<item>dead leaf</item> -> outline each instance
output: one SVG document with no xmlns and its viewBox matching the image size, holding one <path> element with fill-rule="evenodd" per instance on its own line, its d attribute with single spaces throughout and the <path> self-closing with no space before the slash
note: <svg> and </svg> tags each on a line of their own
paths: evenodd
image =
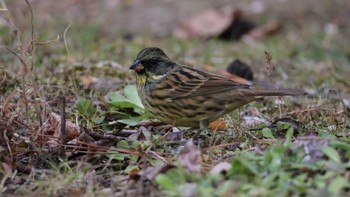
<svg viewBox="0 0 350 197">
<path fill-rule="evenodd" d="M 84 87 L 86 89 L 90 87 L 92 83 L 96 80 L 96 78 L 89 76 L 85 76 L 80 78 L 81 83 Z"/>
<path fill-rule="evenodd" d="M 244 113 L 240 113 L 240 115 L 243 119 L 244 120 L 243 124 L 246 126 L 255 126 L 259 124 L 267 124 L 268 122 L 265 118 L 263 114 L 256 108 L 249 108 L 248 110 L 243 112 Z"/>
<path fill-rule="evenodd" d="M 190 141 L 189 139 L 184 146 L 184 147 L 180 152 L 178 158 L 179 162 L 183 165 L 184 168 L 190 172 L 200 172 L 201 168 L 201 151 L 194 145 L 193 140 L 191 137 Z"/>
<path fill-rule="evenodd" d="M 172 127 L 171 130 L 173 132 L 167 132 L 165 138 L 165 139 L 169 141 L 181 141 L 183 138 L 183 131 L 180 130 L 176 127 Z"/>
<path fill-rule="evenodd" d="M 158 174 L 167 172 L 170 169 L 175 168 L 175 166 L 171 164 L 167 164 L 163 166 L 154 166 L 148 167 L 146 168 L 141 170 L 138 174 L 143 177 L 146 177 L 148 181 L 149 180 L 153 181 Z"/>
<path fill-rule="evenodd" d="M 210 171 L 211 174 L 216 174 L 225 173 L 229 170 L 231 169 L 232 165 L 230 163 L 226 162 L 221 162 L 217 164 L 213 167 L 212 168 Z"/>
<path fill-rule="evenodd" d="M 322 149 L 328 146 L 328 141 L 329 140 L 320 138 L 314 135 L 310 135 L 306 136 L 299 137 L 293 142 L 292 147 L 291 146 L 292 151 L 296 151 L 301 148 L 302 148 L 305 154 L 305 156 L 303 160 L 305 163 L 314 163 L 316 162 L 324 159 L 324 154 L 322 151 Z"/>
<path fill-rule="evenodd" d="M 137 167 L 133 167 L 130 171 L 128 177 L 129 175 L 129 180 L 132 180 L 137 181 L 139 179 L 140 175 L 139 176 L 140 169 Z"/>
<path fill-rule="evenodd" d="M 71 122 L 66 120 L 66 141 L 71 140 L 79 136 L 80 132 L 80 128 L 75 124 Z M 51 113 L 51 116 L 49 122 L 55 123 L 55 125 L 52 125 L 55 130 L 54 134 L 52 135 L 55 137 L 59 137 L 60 135 L 61 117 L 60 115 L 53 113 Z M 55 126 L 56 124 L 56 128 Z"/>
<path fill-rule="evenodd" d="M 252 116 L 245 116 L 243 117 L 244 123 L 244 125 L 247 126 L 255 126 L 260 124 L 264 124 L 268 122 L 264 119 L 260 117 Z"/>
<path fill-rule="evenodd" d="M 279 21 L 271 21 L 267 23 L 256 27 L 243 36 L 243 40 L 249 41 L 252 40 L 261 40 L 267 36 L 273 34 L 277 32 L 281 29 L 282 25 Z"/>
<path fill-rule="evenodd" d="M 7 130 L 8 132 L 9 133 L 14 131 L 15 129 L 16 128 L 11 125 L 11 122 L 7 117 L 3 116 L 5 117 L 0 116 L 0 130 L 2 131 Z"/>
<path fill-rule="evenodd" d="M 60 135 L 60 129 L 61 119 L 60 115 L 56 114 L 57 113 L 52 112 L 50 118 L 49 116 L 48 126 L 46 130 L 45 130 L 47 134 L 52 134 L 53 136 L 58 138 Z M 66 120 L 66 135 L 65 140 L 68 141 L 73 139 L 79 136 L 80 134 L 80 128 L 75 124 L 71 122 Z"/>
<path fill-rule="evenodd" d="M 135 133 L 130 135 L 127 139 L 129 141 L 151 141 L 153 139 L 153 135 L 147 128 L 143 127 L 139 127 L 138 131 Z"/>
<path fill-rule="evenodd" d="M 225 7 L 218 9 L 208 9 L 201 12 L 189 18 L 185 19 L 178 24 L 173 33 L 175 37 L 182 39 L 188 39 L 196 37 L 204 38 L 208 38 L 219 34 L 229 27 L 234 19 L 234 9 L 231 7 Z"/>
<path fill-rule="evenodd" d="M 219 119 L 215 121 L 210 123 L 209 125 L 209 129 L 212 131 L 223 130 L 227 128 L 227 126 L 228 126 L 226 121 L 222 119 Z"/>
<path fill-rule="evenodd" d="M 10 121 L 5 117 L 0 117 L 0 132 L 1 130 L 0 137 L 0 158 L 1 168 L 0 168 L 4 173 L 2 174 L 8 176 L 12 176 L 12 174 L 14 169 L 13 152 L 12 153 L 10 149 L 9 151 L 9 147 L 11 140 L 12 136 L 14 135 L 15 127 L 12 126 Z"/>
</svg>

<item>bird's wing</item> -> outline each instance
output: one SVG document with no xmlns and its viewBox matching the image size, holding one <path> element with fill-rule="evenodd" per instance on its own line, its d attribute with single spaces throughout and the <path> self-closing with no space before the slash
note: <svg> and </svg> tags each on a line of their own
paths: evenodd
<svg viewBox="0 0 350 197">
<path fill-rule="evenodd" d="M 173 70 L 172 72 L 168 73 L 168 76 L 164 78 L 167 82 L 169 88 L 168 89 L 171 98 L 174 99 L 193 96 L 203 96 L 207 95 L 220 93 L 231 90 L 236 89 L 249 89 L 251 86 L 238 83 L 224 77 L 219 76 L 200 71 L 187 67 L 180 67 Z"/>
</svg>

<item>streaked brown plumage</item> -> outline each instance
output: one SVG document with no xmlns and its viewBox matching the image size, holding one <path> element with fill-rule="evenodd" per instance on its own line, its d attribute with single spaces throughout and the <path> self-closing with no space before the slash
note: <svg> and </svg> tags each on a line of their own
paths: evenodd
<svg viewBox="0 0 350 197">
<path fill-rule="evenodd" d="M 304 94 L 299 91 L 270 90 L 254 89 L 249 85 L 241 84 L 224 77 L 212 74 L 193 68 L 177 64 L 167 57 L 161 49 L 154 47 L 143 49 L 138 55 L 130 69 L 135 70 L 139 96 L 140 96 L 146 110 L 150 112 L 154 117 L 165 123 L 178 126 L 197 127 L 206 128 L 210 122 L 214 121 L 224 115 L 256 99 L 261 96 L 285 96 L 289 95 L 294 96 Z"/>
</svg>

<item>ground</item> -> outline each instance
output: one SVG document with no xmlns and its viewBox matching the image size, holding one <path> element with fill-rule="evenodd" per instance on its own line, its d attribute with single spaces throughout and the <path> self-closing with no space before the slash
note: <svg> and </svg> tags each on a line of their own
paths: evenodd
<svg viewBox="0 0 350 197">
<path fill-rule="evenodd" d="M 347 79 L 350 74 L 350 49 L 349 2 L 324 0 L 310 2 L 274 0 L 264 1 L 172 1 L 161 0 L 147 1 L 138 0 L 122 1 L 63 1 L 59 4 L 34 0 L 30 2 L 34 17 L 31 21 L 30 9 L 25 1 L 2 1 L 0 30 L 1 34 L 0 78 L 0 163 L 0 193 L 5 196 L 197 196 L 309 196 L 323 195 L 342 196 L 349 195 L 349 165 L 350 147 L 349 143 L 350 83 Z M 174 61 L 201 69 L 214 68 L 216 73 L 222 71 L 234 60 L 238 59 L 248 64 L 254 74 L 254 85 L 259 87 L 282 88 L 304 91 L 307 95 L 297 97 L 267 98 L 247 105 L 223 117 L 226 126 L 202 132 L 198 141 L 193 143 L 191 138 L 196 130 L 186 128 L 166 127 L 152 122 L 137 98 L 134 73 L 128 69 L 139 51 L 148 46 L 161 47 Z M 178 22 L 206 9 L 216 8 L 227 5 L 242 11 L 246 19 L 258 25 L 278 20 L 282 27 L 272 35 L 266 35 L 257 40 L 223 40 L 218 37 L 185 39 L 173 38 L 173 33 Z M 66 134 L 62 140 L 61 120 L 66 121 Z M 271 61 L 267 61 L 265 51 L 272 56 Z M 66 104 L 62 111 L 62 99 Z"/>
</svg>

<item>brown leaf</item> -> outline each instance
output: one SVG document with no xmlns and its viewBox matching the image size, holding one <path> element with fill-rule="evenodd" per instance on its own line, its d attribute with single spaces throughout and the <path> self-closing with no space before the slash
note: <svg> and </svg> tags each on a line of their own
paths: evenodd
<svg viewBox="0 0 350 197">
<path fill-rule="evenodd" d="M 153 135 L 148 129 L 144 127 L 140 127 L 137 132 L 137 133 L 132 134 L 126 139 L 129 141 L 151 141 L 153 139 Z"/>
<path fill-rule="evenodd" d="M 324 159 L 324 154 L 322 151 L 322 149 L 328 146 L 328 141 L 327 139 L 323 139 L 313 135 L 308 135 L 310 136 L 303 136 L 298 138 L 293 142 L 292 147 L 291 146 L 292 151 L 296 151 L 301 148 L 302 148 L 305 153 L 305 156 L 303 160 L 306 163 L 313 163 L 321 160 Z"/>
<path fill-rule="evenodd" d="M 227 126 L 228 126 L 226 121 L 222 119 L 219 119 L 215 121 L 210 123 L 209 125 L 209 129 L 212 131 L 223 130 L 227 128 Z"/>
<path fill-rule="evenodd" d="M 244 125 L 247 126 L 255 126 L 259 124 L 267 124 L 268 122 L 265 118 L 264 116 L 258 109 L 254 108 L 249 108 L 248 110 L 243 113 L 240 114 L 244 121 L 243 122 Z"/>
<path fill-rule="evenodd" d="M 197 37 L 204 38 L 208 38 L 219 34 L 229 27 L 234 19 L 233 14 L 234 10 L 231 6 L 218 9 L 208 9 L 201 12 L 194 16 L 185 19 L 179 23 L 173 33 L 175 37 L 182 39 L 187 39 Z"/>
<path fill-rule="evenodd" d="M 8 176 L 12 176 L 12 175 L 14 168 L 14 163 L 12 157 L 13 151 L 12 153 L 10 149 L 9 151 L 9 145 L 11 144 L 11 140 L 14 132 L 16 128 L 12 126 L 12 122 L 5 117 L 0 116 L 0 161 L 1 165 L 0 170 L 2 170 L 4 175 Z"/>
<path fill-rule="evenodd" d="M 57 113 L 52 112 L 47 124 L 44 129 L 46 135 L 51 135 L 58 138 L 60 135 L 60 129 L 61 119 L 60 115 L 56 114 Z M 65 136 L 66 141 L 72 140 L 80 135 L 80 128 L 75 124 L 69 121 L 66 121 L 66 138 Z"/>
<path fill-rule="evenodd" d="M 191 139 L 187 141 L 184 147 L 180 152 L 178 158 L 179 162 L 183 165 L 184 168 L 190 172 L 200 172 L 201 168 L 201 151 L 194 145 L 192 137 Z"/>
<path fill-rule="evenodd" d="M 140 175 L 138 174 L 140 171 L 141 170 L 137 167 L 133 167 L 130 171 L 128 177 L 129 175 L 129 180 L 133 180 L 137 181 L 139 179 Z"/>
<path fill-rule="evenodd" d="M 7 130 L 9 133 L 14 131 L 15 129 L 16 128 L 11 125 L 11 121 L 6 117 L 4 117 L 0 116 L 0 130 Z"/>
<path fill-rule="evenodd" d="M 250 31 L 246 34 L 244 35 L 243 40 L 260 40 L 271 34 L 275 33 L 280 30 L 282 25 L 280 22 L 276 21 L 271 21 L 263 25 L 258 26 Z"/>
<path fill-rule="evenodd" d="M 167 134 L 166 133 L 165 139 L 169 141 L 181 141 L 183 138 L 183 131 L 182 131 L 175 127 L 173 127 L 172 130 L 172 132 L 171 132 Z"/>
<path fill-rule="evenodd" d="M 145 177 L 149 180 L 153 181 L 158 174 L 167 172 L 170 169 L 174 168 L 175 166 L 171 164 L 167 164 L 163 166 L 151 166 L 141 170 L 138 174 L 139 175 L 143 177 Z"/>
<path fill-rule="evenodd" d="M 91 86 L 92 83 L 94 82 L 95 78 L 90 76 L 85 76 L 80 78 L 81 83 L 84 87 L 86 89 Z"/>
<path fill-rule="evenodd" d="M 2 171 L 3 175 L 10 177 L 13 175 L 13 166 L 11 164 L 3 162 L 1 162 Z"/>
<path fill-rule="evenodd" d="M 213 167 L 212 168 L 210 171 L 211 174 L 214 174 L 225 173 L 229 170 L 231 169 L 232 165 L 230 163 L 226 162 L 221 162 L 217 164 Z"/>
</svg>

